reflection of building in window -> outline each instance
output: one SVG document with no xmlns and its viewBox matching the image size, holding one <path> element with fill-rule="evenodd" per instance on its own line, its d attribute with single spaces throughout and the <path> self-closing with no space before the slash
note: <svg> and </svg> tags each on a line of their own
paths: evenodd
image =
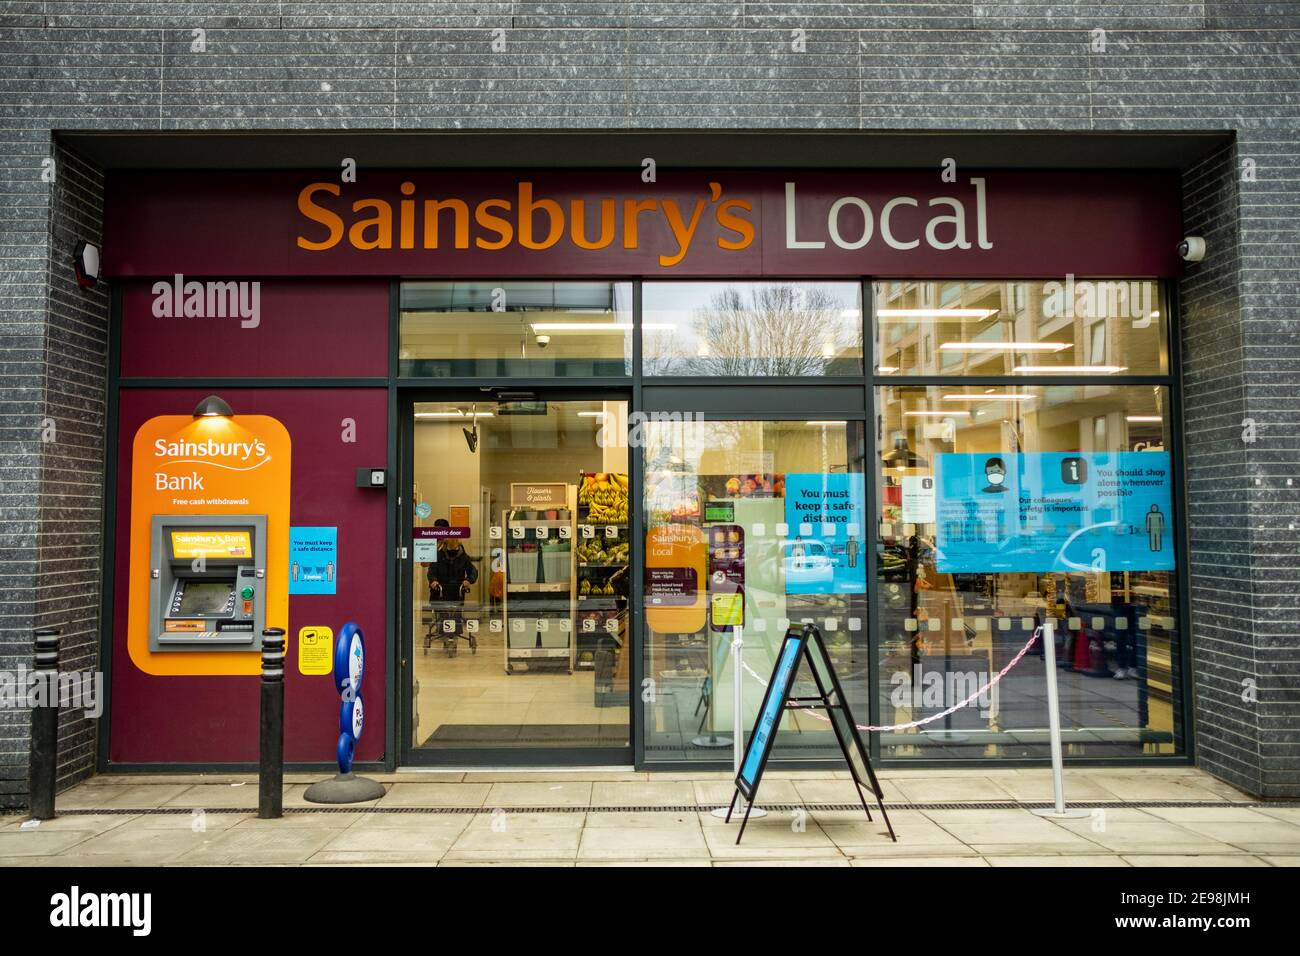
<svg viewBox="0 0 1300 956">
<path fill-rule="evenodd" d="M 958 282 L 879 283 L 874 286 L 880 339 L 879 365 L 884 374 L 1017 374 L 1016 369 L 1058 366 L 1097 369 L 1097 374 L 1164 372 L 1167 363 L 1160 344 L 1164 337 L 1159 283 L 1152 281 L 1094 282 L 1074 279 L 991 283 L 977 280 Z M 1056 343 L 1059 349 L 1023 351 L 1006 346 L 1020 342 L 1037 344 Z M 989 342 L 990 349 L 950 349 L 943 346 Z M 926 348 L 922 336 L 934 333 L 936 348 Z"/>
<path fill-rule="evenodd" d="M 1095 365 L 1106 365 L 1106 320 L 1094 322 L 1090 330 L 1090 348 L 1089 361 Z"/>
</svg>

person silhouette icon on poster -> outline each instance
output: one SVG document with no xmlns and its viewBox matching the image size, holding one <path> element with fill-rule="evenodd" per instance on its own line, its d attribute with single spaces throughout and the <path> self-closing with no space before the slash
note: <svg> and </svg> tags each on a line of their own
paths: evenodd
<svg viewBox="0 0 1300 956">
<path fill-rule="evenodd" d="M 986 493 L 1006 493 L 1008 489 L 1005 485 L 1006 475 L 1006 468 L 1003 459 L 999 457 L 991 457 L 985 463 L 985 473 L 988 484 L 982 491 Z"/>
<path fill-rule="evenodd" d="M 1146 527 L 1149 537 L 1149 547 L 1152 552 L 1159 552 L 1163 550 L 1163 536 L 1165 528 L 1165 516 L 1159 509 L 1158 505 L 1153 503 L 1146 515 Z"/>
</svg>

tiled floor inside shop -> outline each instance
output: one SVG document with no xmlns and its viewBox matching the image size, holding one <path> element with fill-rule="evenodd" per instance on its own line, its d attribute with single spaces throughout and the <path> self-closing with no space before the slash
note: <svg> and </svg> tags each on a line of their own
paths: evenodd
<svg viewBox="0 0 1300 956">
<path fill-rule="evenodd" d="M 624 771 L 504 772 L 408 772 L 370 775 L 386 785 L 386 796 L 370 804 L 324 811 L 302 800 L 313 775 L 289 775 L 282 819 L 258 820 L 255 775 L 102 775 L 59 795 L 59 818 L 34 825 L 18 815 L 0 816 L 0 866 L 281 864 L 548 865 L 1115 866 L 1292 866 L 1300 864 L 1300 804 L 1263 804 L 1192 768 L 1126 770 L 1102 768 L 1066 772 L 1067 796 L 1091 811 L 1086 818 L 1059 821 L 1035 816 L 1030 809 L 1051 799 L 1048 770 L 902 770 L 882 773 L 887 807 L 900 840 L 890 842 L 878 815 L 869 823 L 861 811 L 842 807 L 857 800 L 847 772 L 771 772 L 764 778 L 758 804 L 773 807 L 765 818 L 751 820 L 741 845 L 735 845 L 736 827 L 710 815 L 711 808 L 730 799 L 729 775 L 721 773 L 651 773 Z"/>
</svg>

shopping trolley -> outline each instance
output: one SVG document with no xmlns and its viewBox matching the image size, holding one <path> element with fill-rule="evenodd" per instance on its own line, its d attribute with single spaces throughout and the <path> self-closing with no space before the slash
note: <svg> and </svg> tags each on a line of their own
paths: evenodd
<svg viewBox="0 0 1300 956">
<path fill-rule="evenodd" d="M 478 620 L 478 602 L 438 600 L 424 602 L 421 611 L 421 621 L 425 628 L 423 651 L 427 655 L 436 642 L 441 644 L 447 657 L 456 657 L 461 640 L 467 642 L 472 654 L 477 654 L 477 632 L 466 627 L 466 620 Z"/>
</svg>

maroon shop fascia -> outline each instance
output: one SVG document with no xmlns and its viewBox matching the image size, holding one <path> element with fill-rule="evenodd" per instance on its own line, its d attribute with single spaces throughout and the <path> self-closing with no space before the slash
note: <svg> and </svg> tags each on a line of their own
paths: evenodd
<svg viewBox="0 0 1300 956">
<path fill-rule="evenodd" d="M 733 278 L 1155 278 L 1179 275 L 1180 181 L 1172 172 L 961 171 L 949 182 L 936 170 L 660 171 L 657 182 L 645 183 L 637 170 L 358 171 L 355 182 L 343 182 L 338 171 L 109 173 L 106 194 L 104 269 L 117 290 L 117 375 L 112 547 L 116 566 L 105 637 L 112 690 L 107 761 L 112 764 L 249 764 L 257 758 L 258 678 L 254 676 L 152 676 L 135 666 L 126 648 L 132 437 L 153 416 L 182 414 L 215 390 L 240 413 L 273 416 L 288 429 L 293 443 L 289 515 L 293 526 L 335 525 L 346 568 L 333 595 L 291 594 L 288 605 L 288 630 L 286 760 L 329 763 L 337 738 L 338 695 L 329 679 L 301 675 L 292 656 L 299 627 L 355 620 L 366 633 L 368 656 L 364 690 L 369 720 L 356 757 L 363 762 L 395 759 L 396 726 L 388 693 L 399 644 L 389 629 L 394 609 L 389 496 L 356 487 L 357 468 L 389 466 L 392 290 L 396 279 Z"/>
</svg>

